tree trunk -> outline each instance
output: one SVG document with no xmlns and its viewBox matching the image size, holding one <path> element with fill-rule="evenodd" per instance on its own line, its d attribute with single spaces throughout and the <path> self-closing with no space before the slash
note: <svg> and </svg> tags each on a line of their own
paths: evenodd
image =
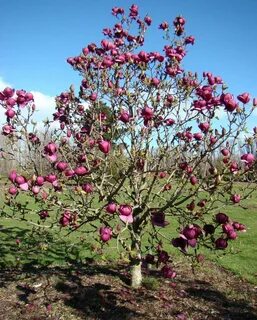
<svg viewBox="0 0 257 320">
<path fill-rule="evenodd" d="M 131 264 L 131 287 L 134 288 L 138 288 L 141 286 L 142 282 L 142 276 L 141 263 L 142 265 L 141 258 L 141 241 L 140 236 L 138 233 L 137 235 L 132 241 L 132 245 L 131 249 L 132 249 L 130 258 Z"/>
<path fill-rule="evenodd" d="M 142 278 L 141 261 L 136 260 L 131 266 L 131 287 L 134 288 L 139 288 L 141 286 L 142 282 Z"/>
</svg>

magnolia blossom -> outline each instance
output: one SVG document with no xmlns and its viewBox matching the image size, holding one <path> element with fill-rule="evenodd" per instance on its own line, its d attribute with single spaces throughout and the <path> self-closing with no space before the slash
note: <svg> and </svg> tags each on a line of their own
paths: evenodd
<svg viewBox="0 0 257 320">
<path fill-rule="evenodd" d="M 246 93 L 243 93 L 237 96 L 237 99 L 244 104 L 248 103 L 251 99 L 250 94 L 245 92 Z"/>
<path fill-rule="evenodd" d="M 241 199 L 241 196 L 239 194 L 235 194 L 231 196 L 231 198 L 232 202 L 237 203 L 239 203 Z"/>
<path fill-rule="evenodd" d="M 120 214 L 119 216 L 122 221 L 126 223 L 131 223 L 133 222 L 132 207 L 126 204 L 124 204 L 119 206 L 118 210 Z"/>
<path fill-rule="evenodd" d="M 164 227 L 169 224 L 169 222 L 165 220 L 165 214 L 164 212 L 160 212 L 156 211 L 157 212 L 153 212 L 151 218 L 152 224 L 156 226 L 163 227 Z"/>
<path fill-rule="evenodd" d="M 38 213 L 41 220 L 43 220 L 49 217 L 49 212 L 47 210 L 43 210 Z"/>
<path fill-rule="evenodd" d="M 59 221 L 60 225 L 63 227 L 65 227 L 69 225 L 72 221 L 72 215 L 70 211 L 66 210 L 62 215 Z"/>
<path fill-rule="evenodd" d="M 74 173 L 75 171 L 75 174 L 79 176 L 83 176 L 87 174 L 88 174 L 88 169 L 86 167 L 82 166 L 75 168 Z"/>
<path fill-rule="evenodd" d="M 227 248 L 228 244 L 227 240 L 223 238 L 219 238 L 215 241 L 215 245 L 216 249 L 220 249 L 223 250 Z"/>
<path fill-rule="evenodd" d="M 86 192 L 87 193 L 92 193 L 94 189 L 92 184 L 88 183 L 86 183 L 82 185 L 82 190 Z"/>
<path fill-rule="evenodd" d="M 108 154 L 109 153 L 111 148 L 111 144 L 110 142 L 105 140 L 101 140 L 98 144 L 100 151 L 101 151 L 105 154 Z"/>
<path fill-rule="evenodd" d="M 57 160 L 57 149 L 58 149 L 56 144 L 52 142 L 48 143 L 44 148 L 44 154 L 48 160 L 52 162 L 56 162 Z"/>
<path fill-rule="evenodd" d="M 255 160 L 255 156 L 253 154 L 249 153 L 242 155 L 241 158 L 242 161 L 249 165 L 252 165 Z"/>
<path fill-rule="evenodd" d="M 165 278 L 172 279 L 176 277 L 176 273 L 171 266 L 166 265 L 162 267 L 161 272 L 162 276 Z"/>
<path fill-rule="evenodd" d="M 112 229 L 108 227 L 101 227 L 99 231 L 101 240 L 104 242 L 106 242 L 110 240 L 112 236 Z"/>
<path fill-rule="evenodd" d="M 14 186 L 10 186 L 12 187 L 9 187 L 8 191 L 10 195 L 16 195 L 18 193 L 18 189 Z"/>
<path fill-rule="evenodd" d="M 117 209 L 117 205 L 114 203 L 112 202 L 108 204 L 105 208 L 105 209 L 109 214 L 113 214 L 115 213 Z"/>
<path fill-rule="evenodd" d="M 224 213 L 218 213 L 217 215 L 216 213 L 215 219 L 218 224 L 223 224 L 228 222 L 229 221 L 229 217 Z"/>
</svg>

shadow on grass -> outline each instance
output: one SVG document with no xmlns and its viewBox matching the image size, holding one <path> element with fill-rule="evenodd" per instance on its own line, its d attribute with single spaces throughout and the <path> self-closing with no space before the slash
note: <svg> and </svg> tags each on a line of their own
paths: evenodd
<svg viewBox="0 0 257 320">
<path fill-rule="evenodd" d="M 157 313 L 162 311 L 164 303 L 158 288 L 154 294 L 149 289 L 133 290 L 128 287 L 129 281 L 128 270 L 122 265 L 113 267 L 107 264 L 103 265 L 92 263 L 92 259 L 83 259 L 89 263 L 78 262 L 75 254 L 73 259 L 69 257 L 69 253 L 64 243 L 54 242 L 45 250 L 39 252 L 42 234 L 31 236 L 28 231 L 17 227 L 0 229 L 0 260 L 1 264 L 0 277 L 0 286 L 5 287 L 12 282 L 16 285 L 16 295 L 18 300 L 23 303 L 28 304 L 32 298 L 43 292 L 43 305 L 59 299 L 64 304 L 72 308 L 81 319 L 103 319 L 114 320 L 143 318 L 139 311 L 143 309 L 147 313 L 149 307 L 149 313 L 156 314 L 155 318 L 164 319 L 175 319 L 179 309 L 188 315 L 194 314 L 193 319 L 257 320 L 256 311 L 251 305 L 246 292 L 245 298 L 232 298 L 229 292 L 230 286 L 226 290 L 225 286 L 220 290 L 216 289 L 212 283 L 212 279 L 206 273 L 206 282 L 195 279 L 189 279 L 188 269 L 180 272 L 181 280 L 177 280 L 177 285 L 185 293 L 185 297 L 180 296 L 180 290 L 175 290 L 160 279 L 160 290 L 166 290 L 166 296 L 174 306 L 165 316 L 158 316 Z M 51 266 L 52 263 L 60 260 L 66 264 L 61 267 Z M 36 288 L 30 284 L 42 282 L 42 287 Z M 228 275 L 220 269 L 220 279 Z M 232 287 L 232 290 L 240 292 L 241 288 Z M 21 244 L 16 244 L 16 239 L 21 239 Z M 158 277 L 153 271 L 150 276 Z M 7 264 L 13 257 L 13 264 Z M 48 238 L 49 243 L 54 239 Z M 49 298 L 48 291 L 53 298 Z"/>
<path fill-rule="evenodd" d="M 180 296 L 179 292 L 162 283 L 159 290 L 154 293 L 150 290 L 143 289 L 134 290 L 126 286 L 124 281 L 128 284 L 128 277 L 124 276 L 121 277 L 121 273 L 124 268 L 122 265 L 114 269 L 107 266 L 97 266 L 93 265 L 83 270 L 79 276 L 71 276 L 57 283 L 55 288 L 67 297 L 65 304 L 73 308 L 83 314 L 86 318 L 91 317 L 94 319 L 111 319 L 115 320 L 122 319 L 142 319 L 142 315 L 136 311 L 149 309 L 149 315 L 154 308 L 157 313 L 163 314 L 161 310 L 167 301 L 162 299 L 159 294 L 163 289 L 167 290 L 165 299 L 168 297 L 170 303 L 177 302 L 165 316 L 160 316 L 159 319 L 174 319 L 178 319 L 179 310 L 188 315 L 199 315 L 195 319 L 202 319 L 253 320 L 257 320 L 256 310 L 252 307 L 247 299 L 232 298 L 227 294 L 216 289 L 212 284 L 207 281 L 194 280 L 190 281 L 178 281 L 178 285 L 182 285 L 186 296 Z M 113 278 L 117 277 L 124 282 L 106 281 L 104 275 L 110 276 Z M 87 279 L 93 276 L 93 279 L 87 280 L 86 285 L 82 280 L 85 275 Z M 159 282 L 163 280 L 158 277 Z"/>
<path fill-rule="evenodd" d="M 186 283 L 187 287 L 189 284 L 189 286 L 186 290 L 187 295 L 191 297 L 196 302 L 196 306 L 200 301 L 208 305 L 210 310 L 215 310 L 219 315 L 220 319 L 247 320 L 257 320 L 257 314 L 255 309 L 250 305 L 249 301 L 241 299 L 232 299 L 227 297 L 227 295 L 213 288 L 211 284 L 205 281 L 195 280 L 190 287 L 190 283 Z M 213 313 L 209 312 L 209 318 L 212 319 L 212 314 Z M 240 292 L 240 287 L 238 287 L 238 291 Z M 226 288 L 229 290 L 231 288 Z M 207 310 L 206 316 L 208 312 Z"/>
<path fill-rule="evenodd" d="M 15 227 L 7 227 L 0 226 L 0 268 L 29 268 L 35 266 L 68 266 L 66 264 L 81 263 L 88 259 L 96 257 L 98 255 L 90 253 L 89 244 L 80 240 L 79 238 L 74 242 L 62 235 L 49 230 L 34 230 Z"/>
<path fill-rule="evenodd" d="M 69 297 L 65 300 L 65 304 L 75 309 L 87 318 L 100 319 L 106 320 L 117 319 L 137 319 L 137 312 L 133 310 L 127 306 L 121 305 L 121 296 L 118 296 L 114 290 L 113 286 L 97 282 L 90 285 L 83 285 L 80 281 L 76 281 L 75 282 L 73 278 L 73 282 L 68 284 L 67 283 L 59 282 L 56 286 L 56 290 L 59 291 L 68 296 Z"/>
<path fill-rule="evenodd" d="M 32 301 L 37 304 L 37 296 L 42 299 L 40 303 L 45 305 L 58 301 L 74 310 L 74 315 L 79 319 L 106 319 L 111 320 L 142 319 L 142 310 L 155 316 L 156 311 L 156 319 L 181 319 L 177 316 L 182 309 L 184 314 L 188 315 L 190 319 L 205 319 L 212 320 L 216 319 L 239 320 L 257 320 L 256 311 L 250 304 L 247 293 L 244 299 L 230 297 L 229 293 L 217 290 L 209 281 L 191 280 L 177 280 L 177 289 L 173 289 L 162 281 L 159 289 L 154 292 L 146 289 L 133 290 L 126 285 L 129 279 L 126 268 L 122 265 L 116 267 L 93 265 L 72 266 L 68 268 L 46 268 L 32 267 L 10 272 L 1 270 L 0 275 L 3 284 L 12 282 L 16 284 L 16 298 L 22 303 L 28 304 Z M 163 313 L 163 306 L 166 302 L 173 305 L 164 317 Z M 162 302 L 161 293 L 165 293 L 165 300 Z M 43 283 L 39 288 L 35 287 L 36 283 Z M 146 317 L 144 319 L 155 319 L 152 317 Z M 162 313 L 159 317 L 158 312 Z"/>
<path fill-rule="evenodd" d="M 26 266 L 24 269 L 11 271 L 5 270 L 0 271 L 1 285 L 3 287 L 12 282 L 16 283 L 16 297 L 20 303 L 30 304 L 32 300 L 35 305 L 43 304 L 46 305 L 61 300 L 63 304 L 73 309 L 78 319 L 109 319 L 107 320 L 133 319 L 137 319 L 137 311 L 133 310 L 128 306 L 122 305 L 122 302 L 127 302 L 127 292 L 134 293 L 125 285 L 130 283 L 129 277 L 123 274 L 125 269 L 123 265 L 115 269 L 109 266 L 101 266 L 94 264 L 82 266 L 73 265 L 68 268 L 62 268 L 58 267 L 52 268 L 40 267 Z M 42 285 L 37 288 L 38 282 Z M 116 288 L 115 284 L 118 284 L 119 289 Z M 105 279 L 108 279 L 107 283 L 105 283 Z"/>
</svg>

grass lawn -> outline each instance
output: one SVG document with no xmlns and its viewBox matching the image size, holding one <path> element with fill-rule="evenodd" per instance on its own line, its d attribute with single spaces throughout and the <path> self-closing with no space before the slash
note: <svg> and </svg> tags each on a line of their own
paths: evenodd
<svg viewBox="0 0 257 320">
<path fill-rule="evenodd" d="M 250 199 L 245 203 L 248 207 L 248 209 L 243 209 L 238 206 L 228 207 L 226 211 L 230 217 L 236 221 L 239 221 L 243 223 L 247 226 L 247 232 L 240 233 L 238 238 L 234 241 L 234 250 L 235 254 L 230 254 L 222 256 L 216 259 L 217 262 L 224 267 L 231 270 L 242 277 L 256 284 L 257 282 L 257 196 L 256 191 L 252 199 Z"/>
<path fill-rule="evenodd" d="M 92 259 L 109 260 L 117 258 L 116 241 L 111 241 L 103 247 L 104 251 L 99 246 L 96 246 L 96 241 L 82 229 L 78 232 L 74 232 L 67 236 L 67 229 L 61 230 L 58 228 L 51 230 L 42 228 L 39 233 L 33 225 L 29 225 L 25 222 L 1 218 L 0 221 L 0 239 L 1 243 L 0 252 L 0 267 L 17 267 L 24 264 L 55 265 L 63 265 L 68 263 L 83 262 L 87 259 Z M 239 221 L 247 226 L 247 232 L 239 234 L 239 237 L 234 241 L 230 241 L 229 246 L 228 254 L 222 254 L 225 252 L 203 252 L 209 259 L 213 260 L 223 267 L 232 271 L 236 274 L 249 281 L 257 284 L 257 190 L 251 198 L 237 205 L 227 207 L 225 211 L 234 221 Z M 176 226 L 172 223 L 161 231 L 171 238 L 177 235 Z M 178 250 L 170 245 L 165 248 L 175 257 L 180 256 Z M 36 222 L 37 218 L 32 217 L 32 221 Z M 244 210 L 244 206 L 249 208 Z M 98 234 L 94 235 L 97 239 Z M 31 203 L 32 208 L 35 205 Z"/>
</svg>

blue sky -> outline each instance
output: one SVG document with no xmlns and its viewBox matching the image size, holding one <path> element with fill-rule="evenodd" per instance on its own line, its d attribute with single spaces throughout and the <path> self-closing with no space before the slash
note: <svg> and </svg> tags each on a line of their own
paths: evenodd
<svg viewBox="0 0 257 320">
<path fill-rule="evenodd" d="M 257 96 L 257 64 L 256 60 L 257 46 L 257 0 L 231 0 L 227 1 L 217 0 L 208 1 L 200 0 L 152 0 L 124 1 L 102 0 L 89 1 L 85 0 L 25 0 L 19 1 L 15 0 L 1 1 L 0 40 L 1 47 L 0 54 L 0 77 L 2 82 L 12 84 L 15 88 L 36 91 L 48 96 L 54 96 L 67 89 L 72 83 L 78 86 L 81 80 L 79 76 L 66 62 L 66 57 L 78 55 L 83 47 L 92 42 L 99 42 L 102 38 L 101 30 L 105 27 L 112 26 L 116 19 L 110 14 L 112 6 L 122 6 L 128 9 L 132 3 L 138 4 L 142 15 L 149 14 L 153 19 L 153 26 L 149 29 L 145 50 L 161 50 L 160 42 L 161 32 L 158 28 L 158 24 L 164 20 L 172 23 L 174 17 L 181 13 L 187 20 L 186 29 L 188 35 L 194 35 L 196 39 L 195 45 L 191 47 L 184 63 L 185 69 L 198 72 L 209 71 L 222 77 L 229 86 L 231 92 L 237 95 L 247 90 L 253 96 Z"/>
</svg>

